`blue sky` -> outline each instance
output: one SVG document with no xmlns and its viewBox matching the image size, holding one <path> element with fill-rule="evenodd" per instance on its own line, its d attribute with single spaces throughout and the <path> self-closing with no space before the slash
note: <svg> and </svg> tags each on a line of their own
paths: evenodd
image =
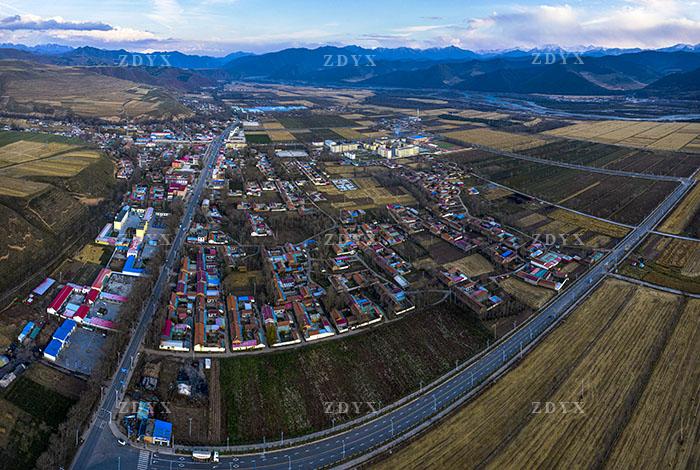
<svg viewBox="0 0 700 470">
<path fill-rule="evenodd" d="M 222 55 L 235 50 L 263 52 L 296 46 L 307 46 L 356 44 L 369 47 L 439 47 L 452 45 L 473 50 L 525 48 L 554 44 L 566 47 L 587 46 L 655 48 L 680 43 L 700 43 L 700 3 L 695 1 L 649 0 L 571 1 L 567 3 L 532 1 L 502 1 L 478 2 L 459 0 L 352 0 L 340 1 L 286 0 L 114 0 L 106 2 L 79 0 L 0 0 L 0 41 L 29 44 L 54 43 L 147 51 L 176 49 L 186 52 Z"/>
</svg>

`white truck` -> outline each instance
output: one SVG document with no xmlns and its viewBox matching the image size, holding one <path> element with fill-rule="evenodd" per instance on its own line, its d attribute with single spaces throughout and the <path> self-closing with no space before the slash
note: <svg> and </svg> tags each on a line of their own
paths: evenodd
<svg viewBox="0 0 700 470">
<path fill-rule="evenodd" d="M 194 461 L 205 462 L 210 462 L 219 463 L 219 451 L 199 450 L 194 450 L 192 453 L 192 458 Z"/>
</svg>

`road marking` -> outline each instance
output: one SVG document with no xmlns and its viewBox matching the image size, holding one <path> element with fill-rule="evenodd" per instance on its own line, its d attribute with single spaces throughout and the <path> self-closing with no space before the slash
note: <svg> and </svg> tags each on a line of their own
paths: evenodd
<svg viewBox="0 0 700 470">
<path fill-rule="evenodd" d="M 150 452 L 149 452 L 145 450 L 140 450 L 139 453 L 139 457 L 137 466 L 137 470 L 148 470 L 150 458 Z"/>
</svg>

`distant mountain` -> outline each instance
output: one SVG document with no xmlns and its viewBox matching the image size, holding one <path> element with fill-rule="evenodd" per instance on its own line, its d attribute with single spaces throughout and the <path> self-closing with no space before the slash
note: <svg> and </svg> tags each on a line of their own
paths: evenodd
<svg viewBox="0 0 700 470">
<path fill-rule="evenodd" d="M 31 52 L 23 50 L 12 48 L 0 48 L 0 60 L 6 60 L 10 59 L 19 60 L 24 60 L 36 62 L 48 62 L 51 60 L 45 56 L 37 55 Z"/>
<path fill-rule="evenodd" d="M 700 53 L 685 51 L 660 52 L 656 51 L 640 51 L 628 52 L 618 48 L 609 55 L 603 55 L 603 50 L 574 53 L 564 51 L 553 46 L 525 51 L 515 50 L 490 57 L 455 48 L 425 50 L 420 52 L 409 49 L 367 49 L 355 46 L 339 47 L 326 46 L 314 49 L 298 48 L 236 59 L 223 67 L 232 78 L 246 80 L 261 80 L 309 83 L 323 85 L 356 85 L 374 87 L 409 88 L 453 88 L 465 90 L 522 93 L 539 93 L 585 95 L 607 94 L 638 90 L 671 73 L 684 72 L 700 67 Z"/>
<path fill-rule="evenodd" d="M 456 88 L 473 91 L 499 92 L 516 93 L 522 94 L 537 93 L 572 95 L 603 95 L 612 93 L 612 91 L 591 82 L 570 67 L 560 65 L 536 66 L 517 69 L 501 69 L 491 72 L 471 77 L 456 85 Z"/>
<path fill-rule="evenodd" d="M 124 50 L 107 50 L 91 47 L 80 47 L 56 56 L 51 60 L 57 65 L 82 65 L 133 66 L 172 67 L 192 69 L 205 69 L 218 68 L 236 58 L 245 56 L 250 54 L 242 52 L 235 52 L 223 57 L 215 57 L 184 54 L 180 52 L 163 52 L 143 53 L 131 52 Z"/>
<path fill-rule="evenodd" d="M 700 52 L 700 44 L 693 45 L 687 44 L 677 44 L 672 46 L 664 48 L 656 49 L 661 52 L 674 52 L 678 51 L 693 52 Z"/>
<path fill-rule="evenodd" d="M 676 73 L 664 77 L 654 82 L 639 92 L 640 96 L 661 96 L 675 98 L 696 99 L 700 99 L 700 68 L 688 72 Z"/>
<path fill-rule="evenodd" d="M 0 48 L 7 49 L 14 49 L 38 54 L 49 55 L 55 55 L 69 52 L 74 49 L 72 47 L 56 44 L 47 44 L 32 46 L 28 46 L 21 44 L 5 43 L 0 44 Z"/>
<path fill-rule="evenodd" d="M 575 53 L 553 44 L 527 50 L 518 49 L 475 52 L 452 46 L 443 48 L 415 49 L 406 47 L 369 49 L 357 46 L 305 48 L 293 48 L 257 55 L 237 51 L 224 57 L 189 55 L 177 51 L 169 52 L 137 53 L 124 50 L 108 50 L 91 47 L 70 48 L 56 45 L 28 46 L 9 44 L 7 48 L 0 48 L 0 59 L 17 59 L 66 66 L 96 67 L 95 72 L 137 82 L 185 91 L 212 85 L 220 80 L 241 80 L 302 83 L 306 84 L 424 89 L 448 89 L 501 92 L 587 95 L 631 93 L 667 92 L 655 86 L 661 79 L 672 74 L 683 74 L 700 68 L 700 45 L 681 44 L 658 50 L 648 50 L 578 46 Z"/>
<path fill-rule="evenodd" d="M 199 73 L 193 70 L 188 70 L 171 67 L 129 67 L 107 66 L 97 66 L 88 68 L 89 70 L 104 75 L 140 83 L 188 92 L 195 91 L 203 87 L 212 86 L 216 84 L 216 80 Z"/>
</svg>

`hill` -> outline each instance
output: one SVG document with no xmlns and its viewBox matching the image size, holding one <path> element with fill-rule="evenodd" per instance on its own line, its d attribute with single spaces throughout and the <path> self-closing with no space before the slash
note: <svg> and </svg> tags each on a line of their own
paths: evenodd
<svg viewBox="0 0 700 470">
<path fill-rule="evenodd" d="M 658 80 L 641 90 L 640 95 L 651 96 L 657 95 L 674 96 L 679 98 L 700 99 L 700 68 L 688 72 L 676 73 L 664 77 Z"/>
<path fill-rule="evenodd" d="M 97 66 L 89 68 L 89 70 L 100 74 L 133 82 L 146 84 L 170 89 L 188 92 L 195 91 L 203 87 L 212 86 L 216 84 L 216 80 L 195 71 L 191 70 L 172 67 L 128 67 L 106 66 Z"/>
<path fill-rule="evenodd" d="M 185 54 L 177 51 L 167 51 L 147 53 L 141 53 L 124 50 L 109 50 L 90 47 L 80 47 L 64 53 L 51 56 L 51 62 L 58 65 L 67 65 L 92 66 L 96 65 L 115 66 L 144 66 L 171 67 L 193 69 L 206 69 L 217 68 L 237 58 L 249 55 L 245 52 L 234 52 L 224 57 L 216 57 Z"/>
<path fill-rule="evenodd" d="M 85 229 L 89 229 L 89 235 L 94 237 L 94 226 L 91 222 L 106 211 L 102 206 L 111 200 L 116 183 L 113 163 L 96 149 L 82 142 L 53 135 L 21 132 L 0 132 L 0 224 L 4 229 L 0 238 L 0 292 L 46 267 L 54 257 L 73 242 L 77 241 Z"/>
<path fill-rule="evenodd" d="M 169 94 L 161 89 L 99 74 L 84 68 L 66 67 L 12 60 L 0 60 L 0 92 L 2 109 L 11 113 L 45 116 L 68 116 L 72 115 L 114 121 L 121 119 L 125 113 L 132 119 L 177 119 L 191 115 L 191 111 L 179 103 Z"/>
<path fill-rule="evenodd" d="M 538 93 L 584 95 L 599 95 L 638 90 L 671 73 L 690 71 L 700 66 L 700 54 L 685 50 L 662 52 L 657 51 L 627 52 L 611 55 L 592 55 L 567 53 L 560 51 L 512 51 L 506 54 L 487 56 L 460 50 L 429 50 L 411 53 L 405 51 L 378 49 L 366 49 L 354 46 L 340 47 L 325 46 L 316 49 L 296 48 L 254 56 L 242 57 L 231 62 L 223 68 L 234 78 L 248 80 L 292 81 L 324 85 L 359 85 L 401 88 L 454 88 L 464 90 L 519 93 Z"/>
</svg>

